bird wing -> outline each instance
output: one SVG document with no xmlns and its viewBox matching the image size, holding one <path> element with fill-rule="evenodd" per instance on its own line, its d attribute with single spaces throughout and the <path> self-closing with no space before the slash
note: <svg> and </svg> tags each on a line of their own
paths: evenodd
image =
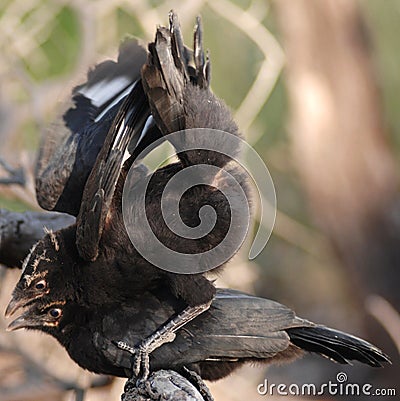
<svg viewBox="0 0 400 401">
<path fill-rule="evenodd" d="M 301 350 L 315 353 L 342 364 L 348 364 L 353 360 L 375 367 L 381 367 L 385 363 L 390 363 L 390 358 L 375 346 L 364 340 L 352 335 L 297 317 L 291 309 L 277 302 L 249 295 L 237 291 L 226 289 L 218 289 L 217 294 L 209 310 L 195 319 L 180 330 L 174 343 L 165 345 L 155 351 L 151 356 L 154 364 L 158 366 L 166 361 L 177 367 L 190 364 L 195 361 L 205 363 L 209 370 L 214 362 L 237 362 L 249 360 L 263 360 L 267 362 L 269 358 L 284 359 L 290 359 L 301 354 Z"/>
<path fill-rule="evenodd" d="M 116 116 L 109 130 L 103 145 L 85 185 L 81 206 L 77 219 L 77 230 L 76 243 L 80 256 L 86 260 L 96 260 L 98 253 L 98 246 L 104 227 L 124 160 L 125 154 L 129 145 L 135 146 L 140 139 L 150 114 L 150 109 L 140 79 L 125 99 Z"/>
<path fill-rule="evenodd" d="M 121 45 L 117 62 L 109 60 L 101 63 L 88 73 L 87 82 L 74 88 L 71 99 L 64 114 L 50 128 L 44 138 L 38 158 L 36 170 L 36 187 L 37 199 L 41 207 L 45 209 L 69 213 L 74 216 L 78 215 L 85 184 L 112 124 L 114 119 L 125 99 L 140 76 L 140 70 L 146 59 L 146 52 L 136 39 L 129 39 Z"/>
<path fill-rule="evenodd" d="M 152 113 L 157 125 L 164 135 L 187 128 L 185 119 L 186 115 L 184 100 L 184 93 L 190 81 L 202 89 L 208 89 L 210 81 L 210 62 L 205 57 L 202 42 L 202 31 L 199 18 L 195 27 L 194 38 L 194 48 L 193 52 L 184 46 L 180 25 L 176 13 L 170 12 L 170 28 L 158 27 L 156 33 L 155 41 L 149 45 L 149 58 L 142 71 L 143 86 L 148 97 Z"/>
<path fill-rule="evenodd" d="M 174 341 L 163 345 L 150 354 L 151 368 L 155 370 L 163 368 L 179 369 L 183 366 L 208 361 L 213 362 L 257 358 L 269 358 L 289 347 L 290 340 L 284 329 L 289 326 L 296 325 L 296 319 L 293 311 L 277 302 L 252 296 L 236 291 L 218 289 L 210 309 L 179 330 Z M 112 342 L 121 340 L 132 346 L 136 346 L 145 338 L 151 334 L 179 310 L 172 297 L 161 299 L 148 294 L 142 296 L 136 304 L 132 303 L 127 307 L 120 307 L 111 314 L 104 317 L 100 335 L 96 339 L 96 346 L 106 358 L 116 366 L 129 369 L 131 365 L 130 354 L 117 348 Z"/>
<path fill-rule="evenodd" d="M 142 80 L 137 82 L 130 93 L 125 99 L 108 132 L 107 137 L 93 167 L 85 187 L 81 206 L 77 220 L 77 246 L 81 257 L 86 260 L 96 260 L 98 253 L 98 247 L 123 162 L 126 149 L 130 146 L 132 155 L 126 162 L 125 166 L 127 170 L 138 153 L 161 136 L 161 132 L 168 133 L 176 131 L 185 127 L 184 122 L 185 116 L 182 91 L 189 80 L 196 81 L 198 86 L 208 88 L 209 80 L 209 62 L 205 60 L 201 40 L 201 29 L 198 23 L 195 33 L 194 48 L 193 53 L 184 46 L 182 36 L 176 14 L 170 13 L 170 29 L 159 27 L 157 31 L 155 42 L 149 45 L 150 54 L 147 61 L 142 70 Z M 194 59 L 195 69 L 189 65 L 190 59 Z M 149 118 L 150 124 L 145 124 Z"/>
<path fill-rule="evenodd" d="M 387 355 L 371 344 L 357 337 L 297 317 L 291 309 L 277 302 L 228 289 L 217 289 L 217 293 L 209 310 L 200 315 L 177 332 L 173 342 L 165 344 L 150 353 L 150 365 L 152 370 L 165 369 L 179 370 L 184 366 L 199 370 L 204 378 L 215 379 L 225 376 L 224 369 L 231 370 L 245 361 L 265 361 L 289 359 L 301 355 L 302 351 L 314 352 L 342 364 L 354 359 L 374 367 L 390 361 Z M 179 306 L 171 296 L 158 296 L 146 294 L 136 302 L 124 307 L 115 308 L 104 314 L 101 328 L 96 338 L 96 348 L 103 357 L 117 369 L 130 369 L 132 361 L 130 354 L 114 346 L 116 340 L 121 340 L 132 346 L 136 346 L 179 310 Z"/>
<path fill-rule="evenodd" d="M 232 360 L 246 358 L 269 358 L 286 349 L 289 345 L 289 337 L 284 329 L 293 325 L 297 321 L 294 312 L 285 306 L 274 301 L 253 296 L 237 291 L 225 289 L 218 289 L 217 294 L 208 312 L 198 317 L 182 329 L 180 333 L 181 340 L 177 339 L 177 348 L 181 342 L 182 347 L 188 346 L 187 350 L 181 349 L 180 352 L 184 358 L 190 357 L 193 361 L 215 361 Z M 188 343 L 189 338 L 194 340 Z"/>
</svg>

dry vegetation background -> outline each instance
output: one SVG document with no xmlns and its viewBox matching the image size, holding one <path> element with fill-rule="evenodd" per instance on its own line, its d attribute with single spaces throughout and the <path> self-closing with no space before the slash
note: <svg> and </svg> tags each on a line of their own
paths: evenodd
<svg viewBox="0 0 400 401">
<path fill-rule="evenodd" d="M 350 381 L 400 389 L 399 381 L 400 317 L 400 206 L 399 202 L 400 84 L 399 64 L 400 0 L 352 0 L 197 0 L 183 1 L 109 0 L 89 1 L 67 0 L 0 0 L 0 157 L 15 167 L 24 167 L 28 180 L 26 186 L 0 186 L 0 207 L 18 211 L 36 208 L 32 175 L 40 134 L 57 114 L 59 102 L 68 94 L 71 87 L 83 79 L 88 67 L 98 61 L 116 54 L 119 41 L 127 34 L 138 36 L 146 42 L 152 39 L 157 25 L 166 23 L 168 11 L 173 7 L 178 13 L 188 41 L 197 15 L 203 16 L 205 46 L 211 50 L 213 90 L 232 107 L 237 121 L 247 139 L 263 157 L 275 182 L 278 200 L 277 221 L 271 240 L 261 255 L 253 262 L 247 261 L 245 252 L 238 256 L 219 280 L 219 285 L 227 285 L 280 301 L 294 308 L 299 315 L 365 337 L 381 347 L 393 357 L 393 366 L 378 371 L 358 365 L 344 368 L 316 357 L 309 357 L 286 367 L 247 367 L 210 388 L 217 401 L 262 400 L 255 388 L 267 376 L 272 383 L 320 383 L 333 380 L 339 371 L 346 371 Z M 4 333 L 5 321 L 0 318 L 0 401 L 63 400 L 82 399 L 86 401 L 119 400 L 124 381 L 96 377 L 79 369 L 50 337 L 33 333 Z M 0 309 L 4 309 L 20 272 L 0 269 Z M 84 391 L 93 384 L 101 387 Z"/>
</svg>

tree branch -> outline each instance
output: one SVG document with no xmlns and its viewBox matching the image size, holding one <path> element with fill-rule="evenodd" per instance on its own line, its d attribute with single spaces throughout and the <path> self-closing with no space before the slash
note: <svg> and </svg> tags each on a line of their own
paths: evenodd
<svg viewBox="0 0 400 401">
<path fill-rule="evenodd" d="M 12 212 L 0 208 L 0 263 L 10 267 L 21 267 L 21 261 L 25 258 L 33 244 L 40 240 L 44 235 L 44 227 L 54 230 L 57 230 L 67 226 L 73 224 L 75 219 L 71 216 L 64 214 L 48 212 L 26 212 L 22 213 Z"/>
<path fill-rule="evenodd" d="M 23 169 L 21 168 L 15 169 L 10 166 L 3 158 L 0 158 L 0 165 L 9 175 L 8 177 L 2 178 L 0 176 L 0 184 L 6 185 L 13 184 L 17 184 L 23 186 L 25 186 L 26 182 L 25 174 Z"/>
<path fill-rule="evenodd" d="M 125 385 L 124 392 L 121 397 L 121 401 L 213 401 L 212 397 L 205 385 L 197 375 L 194 379 L 199 389 L 194 386 L 191 382 L 176 372 L 171 370 L 160 370 L 152 373 L 146 381 L 142 381 L 134 379 L 129 379 Z"/>
</svg>

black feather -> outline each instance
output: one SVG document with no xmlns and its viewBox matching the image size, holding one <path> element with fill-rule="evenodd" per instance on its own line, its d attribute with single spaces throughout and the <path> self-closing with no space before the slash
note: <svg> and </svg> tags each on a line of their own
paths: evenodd
<svg viewBox="0 0 400 401">
<path fill-rule="evenodd" d="M 374 367 L 381 367 L 383 362 L 390 362 L 390 358 L 380 350 L 371 344 L 361 339 L 337 330 L 335 330 L 322 326 L 316 326 L 314 327 L 301 327 L 291 328 L 286 330 L 290 337 L 291 342 L 301 348 L 310 352 L 315 352 L 323 355 L 341 364 L 350 364 L 350 360 L 356 360 Z"/>
</svg>

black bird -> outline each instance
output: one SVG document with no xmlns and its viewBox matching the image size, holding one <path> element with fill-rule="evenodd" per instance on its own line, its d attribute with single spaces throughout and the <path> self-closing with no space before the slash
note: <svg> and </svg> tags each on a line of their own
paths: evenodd
<svg viewBox="0 0 400 401">
<path fill-rule="evenodd" d="M 138 185 L 146 179 L 147 171 L 135 161 L 139 150 L 162 135 L 188 128 L 213 128 L 239 137 L 238 129 L 224 103 L 215 97 L 209 87 L 209 64 L 202 47 L 202 34 L 199 20 L 195 30 L 193 52 L 185 48 L 176 14 L 171 13 L 169 29 L 161 27 L 157 29 L 155 42 L 149 45 L 149 55 L 141 71 L 141 79 L 138 72 L 143 60 L 143 54 L 135 41 L 122 46 L 118 63 L 107 62 L 97 67 L 89 74 L 87 83 L 74 90 L 73 105 L 64 115 L 66 126 L 46 139 L 38 161 L 37 198 L 43 208 L 77 214 L 76 224 L 56 232 L 50 232 L 34 247 L 24 262 L 23 270 L 5 314 L 10 315 L 19 308 L 41 298 L 46 304 L 62 298 L 93 307 L 107 303 L 127 302 L 145 291 L 165 286 L 189 308 L 190 313 L 183 315 L 187 321 L 208 308 L 215 293 L 215 287 L 205 274 L 179 274 L 166 271 L 155 266 L 142 256 L 132 244 L 127 234 L 122 214 L 122 192 L 129 169 L 134 169 L 134 184 Z M 217 216 L 216 224 L 208 234 L 198 239 L 188 239 L 175 234 L 167 227 L 160 209 L 161 199 L 166 183 L 177 173 L 190 166 L 210 165 L 225 169 L 236 178 L 239 184 L 237 191 L 247 192 L 247 176 L 239 166 L 222 153 L 225 149 L 231 154 L 238 154 L 239 150 L 226 143 L 226 137 L 217 133 L 212 139 L 212 145 L 222 152 L 217 152 L 205 149 L 184 151 L 183 146 L 190 140 L 207 147 L 207 141 L 200 132 L 194 139 L 184 132 L 178 141 L 173 142 L 179 161 L 156 170 L 151 177 L 146 196 L 146 212 L 151 227 L 160 241 L 167 247 L 180 253 L 201 254 L 220 244 L 230 227 L 235 234 L 231 244 L 231 257 L 241 245 L 248 214 L 241 205 L 232 205 L 220 190 L 210 185 L 196 185 L 185 193 L 179 201 L 179 209 L 183 222 L 192 228 L 200 224 L 199 209 L 206 205 L 213 207 Z M 133 214 L 141 214 L 143 210 L 136 210 L 135 190 L 130 209 Z M 216 182 L 225 180 L 214 173 L 210 178 Z M 231 227 L 234 215 L 238 217 L 236 226 Z M 126 150 L 130 151 L 130 157 L 124 162 Z M 136 231 L 146 239 L 146 233 L 141 234 L 141 226 Z M 213 262 L 204 258 L 204 264 Z"/>
<path fill-rule="evenodd" d="M 176 336 L 172 342 L 165 344 L 150 354 L 149 365 L 150 370 L 171 369 L 185 375 L 184 368 L 197 372 L 203 379 L 212 380 L 221 379 L 246 362 L 259 362 L 263 363 L 289 361 L 302 355 L 304 351 L 316 353 L 342 364 L 346 364 L 353 360 L 375 367 L 381 367 L 383 363 L 390 362 L 389 358 L 380 350 L 366 341 L 345 333 L 300 318 L 288 307 L 273 301 L 226 289 L 218 289 L 210 309 L 175 332 Z M 127 343 L 135 345 L 167 322 L 170 317 L 182 310 L 182 303 L 167 291 L 145 292 L 128 304 L 109 304 L 90 309 L 75 302 L 60 300 L 51 304 L 35 303 L 8 326 L 8 331 L 22 328 L 40 330 L 53 336 L 64 346 L 72 359 L 82 367 L 94 372 L 124 377 L 131 377 L 132 355 L 118 347 L 115 342 L 122 338 Z"/>
</svg>

